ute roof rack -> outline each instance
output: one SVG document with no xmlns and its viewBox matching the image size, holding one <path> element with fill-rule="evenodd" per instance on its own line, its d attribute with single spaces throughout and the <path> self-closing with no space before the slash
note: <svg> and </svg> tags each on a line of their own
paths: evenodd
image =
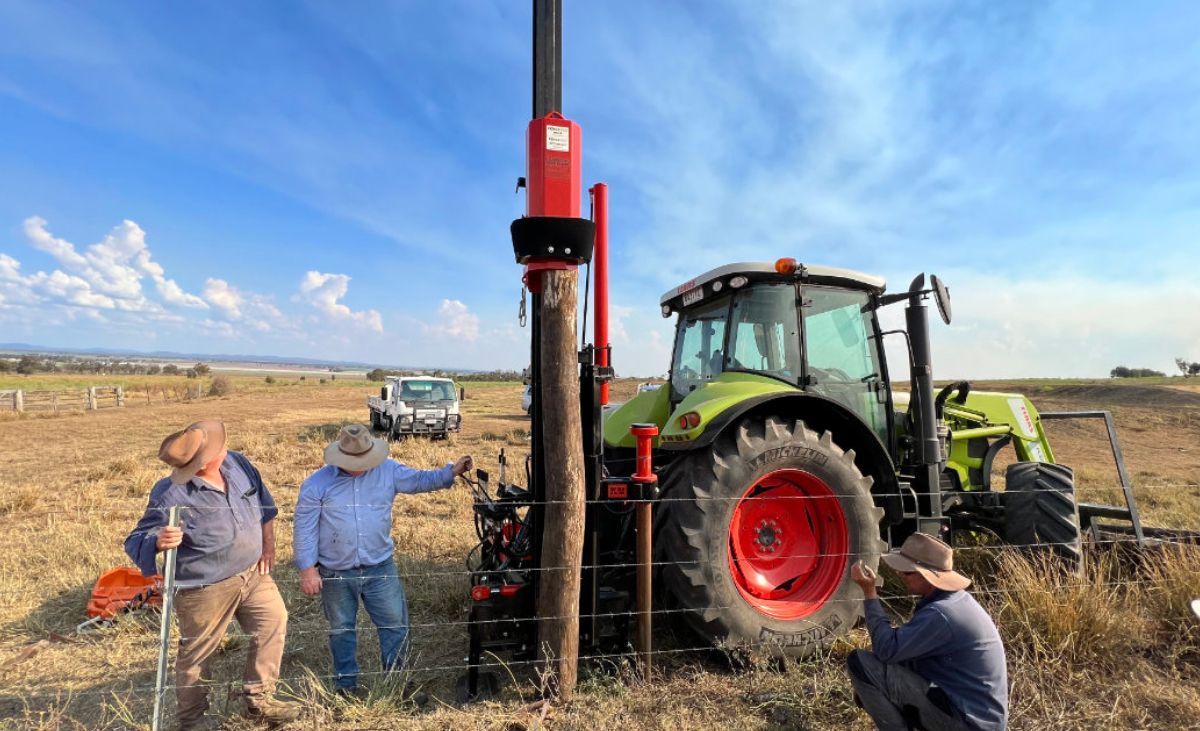
<svg viewBox="0 0 1200 731">
<path fill-rule="evenodd" d="M 777 272 L 775 262 L 739 262 L 718 267 L 696 277 L 666 292 L 660 299 L 664 316 L 703 300 L 709 295 L 722 289 L 736 276 L 744 276 L 750 281 L 784 281 L 798 277 L 801 281 L 857 289 L 879 294 L 885 290 L 886 283 L 883 278 L 848 269 L 818 265 L 801 265 L 796 275 L 785 275 Z"/>
</svg>

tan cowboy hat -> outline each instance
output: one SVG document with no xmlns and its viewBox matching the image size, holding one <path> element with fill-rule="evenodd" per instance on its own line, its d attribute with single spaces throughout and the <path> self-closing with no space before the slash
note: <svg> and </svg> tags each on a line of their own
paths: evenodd
<svg viewBox="0 0 1200 731">
<path fill-rule="evenodd" d="M 325 448 L 324 457 L 326 463 L 350 471 L 363 471 L 371 469 L 379 465 L 388 457 L 389 449 L 385 440 L 372 437 L 370 430 L 362 424 L 351 424 L 342 427 L 336 441 Z"/>
<path fill-rule="evenodd" d="M 923 533 L 914 533 L 907 538 L 899 550 L 894 550 L 882 556 L 881 560 L 888 566 L 898 572 L 918 572 L 935 587 L 947 591 L 958 591 L 966 588 L 971 584 L 971 580 L 953 570 L 953 551 L 951 547 L 939 539 Z"/>
<path fill-rule="evenodd" d="M 222 451 L 226 442 L 226 431 L 223 422 L 216 420 L 204 420 L 190 425 L 183 430 L 173 433 L 164 439 L 159 450 L 159 459 L 173 468 L 171 475 L 172 482 L 176 484 L 188 483 L 195 474 Z"/>
</svg>

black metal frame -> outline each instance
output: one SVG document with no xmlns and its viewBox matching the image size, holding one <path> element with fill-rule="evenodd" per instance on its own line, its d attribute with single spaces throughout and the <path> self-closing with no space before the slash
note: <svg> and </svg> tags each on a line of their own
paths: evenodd
<svg viewBox="0 0 1200 731">
<path fill-rule="evenodd" d="M 1106 506 L 1084 503 L 1078 503 L 1081 531 L 1092 527 L 1094 518 L 1126 520 L 1130 522 L 1138 547 L 1142 549 L 1146 544 L 1145 532 L 1140 521 L 1133 492 L 1133 486 L 1126 468 L 1116 433 L 1115 425 L 1111 412 L 1106 411 L 1083 411 L 1041 412 L 1040 417 L 1044 420 L 1061 420 L 1095 418 L 1104 420 L 1111 449 L 1124 495 L 1126 505 L 1124 509 L 1114 506 Z"/>
</svg>

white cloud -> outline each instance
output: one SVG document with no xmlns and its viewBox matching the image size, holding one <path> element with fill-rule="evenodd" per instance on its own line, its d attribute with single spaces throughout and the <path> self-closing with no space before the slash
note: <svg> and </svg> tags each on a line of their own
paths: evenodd
<svg viewBox="0 0 1200 731">
<path fill-rule="evenodd" d="M 201 309 L 208 308 L 202 299 L 186 292 L 173 280 L 166 278 L 162 266 L 155 262 L 146 244 L 144 230 L 132 220 L 124 220 L 99 242 L 88 247 L 84 253 L 80 253 L 72 243 L 50 233 L 46 219 L 33 215 L 24 221 L 23 229 L 27 239 L 33 247 L 48 254 L 58 261 L 65 271 L 57 270 L 48 275 L 38 273 L 26 281 L 42 288 L 53 298 L 65 299 L 68 304 L 134 312 L 154 312 L 161 309 L 161 305 L 148 299 L 143 292 L 142 279 L 148 276 L 154 282 L 163 301 L 171 305 Z"/>
<path fill-rule="evenodd" d="M 205 283 L 203 295 L 207 302 L 230 319 L 236 320 L 242 317 L 241 307 L 245 300 L 241 292 L 224 280 L 217 278 L 208 278 Z"/>
<path fill-rule="evenodd" d="M 1200 358 L 1200 291 L 1193 283 L 1180 279 L 1160 281 L 1112 280 L 1069 274 L 1018 279 L 1007 275 L 949 271 L 944 278 L 950 288 L 953 317 L 950 327 L 943 326 L 931 301 L 929 311 L 935 376 L 942 378 L 1105 377 L 1114 366 L 1146 367 L 1170 373 L 1176 356 Z M 894 377 L 907 377 L 907 358 L 901 337 L 887 338 L 889 367 Z M 903 327 L 902 303 L 884 310 L 884 327 Z"/>
<path fill-rule="evenodd" d="M 375 310 L 354 311 L 339 301 L 347 294 L 350 277 L 344 274 L 332 274 L 309 270 L 300 284 L 300 298 L 328 318 L 335 321 L 347 321 L 376 332 L 383 332 L 381 313 Z"/>
<path fill-rule="evenodd" d="M 440 304 L 434 321 L 421 323 L 422 331 L 429 335 L 440 338 L 452 339 L 472 343 L 478 340 L 480 325 L 479 317 L 470 311 L 467 305 L 459 300 L 443 299 Z"/>
</svg>

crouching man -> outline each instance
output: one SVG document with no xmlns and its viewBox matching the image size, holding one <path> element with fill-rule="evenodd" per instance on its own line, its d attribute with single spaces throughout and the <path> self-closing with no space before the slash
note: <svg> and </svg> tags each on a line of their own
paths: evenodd
<svg viewBox="0 0 1200 731">
<path fill-rule="evenodd" d="M 176 664 L 177 719 L 182 731 L 217 727 L 213 720 L 204 718 L 208 706 L 207 661 L 223 640 L 230 621 L 236 618 L 243 631 L 251 636 L 243 683 L 247 717 L 273 724 L 295 720 L 300 714 L 300 706 L 273 698 L 285 642 L 287 612 L 277 587 L 269 574 L 274 562 L 274 519 L 278 510 L 257 469 L 241 454 L 227 450 L 225 424 L 215 420 L 197 422 L 167 437 L 161 445 L 158 457 L 172 468 L 171 475 L 153 486 L 145 513 L 125 542 L 125 550 L 147 577 L 156 574 L 156 553 L 178 547 L 176 562 L 177 591 L 174 604 L 181 639 Z M 181 505 L 181 526 L 167 527 L 169 508 Z"/>
<path fill-rule="evenodd" d="M 927 731 L 1001 731 L 1007 727 L 1008 693 L 1005 653 L 999 633 L 988 614 L 965 589 L 971 581 L 953 570 L 953 551 L 949 545 L 929 535 L 915 532 L 900 549 L 882 556 L 883 563 L 898 573 L 908 592 L 921 597 L 910 621 L 894 629 L 876 593 L 876 574 L 860 562 L 852 568 L 852 578 L 864 592 L 866 622 L 873 650 L 855 650 L 848 659 L 848 669 L 857 699 L 881 731 L 906 731 L 917 728 Z"/>
<path fill-rule="evenodd" d="M 420 471 L 388 459 L 389 447 L 383 439 L 373 438 L 367 427 L 356 424 L 343 427 L 337 440 L 324 451 L 325 466 L 306 479 L 300 489 L 294 521 L 294 554 L 304 594 L 320 597 L 330 628 L 329 640 L 338 694 L 360 698 L 365 692 L 358 685 L 356 621 L 360 600 L 378 631 L 384 674 L 403 668 L 408 644 L 408 610 L 404 589 L 393 558 L 392 509 L 395 496 L 451 488 L 456 477 L 471 469 L 471 457 L 464 456 L 438 470 Z"/>
</svg>

